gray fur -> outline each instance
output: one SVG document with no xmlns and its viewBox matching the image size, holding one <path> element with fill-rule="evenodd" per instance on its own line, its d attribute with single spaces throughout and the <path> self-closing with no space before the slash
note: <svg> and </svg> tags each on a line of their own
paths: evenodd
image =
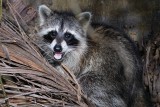
<svg viewBox="0 0 160 107">
<path fill-rule="evenodd" d="M 147 107 L 145 96 L 142 83 L 142 71 L 141 64 L 137 56 L 135 47 L 131 40 L 122 33 L 117 31 L 112 28 L 108 28 L 104 26 L 100 25 L 96 25 L 93 29 L 92 33 L 87 36 L 88 27 L 91 19 L 91 14 L 87 12 L 86 13 L 82 13 L 76 17 L 68 16 L 63 17 L 63 16 L 54 13 L 49 17 L 47 18 L 45 23 L 39 25 L 42 27 L 40 28 L 39 35 L 44 36 L 42 35 L 47 34 L 48 30 L 46 29 L 54 29 L 58 30 L 57 26 L 61 26 L 60 25 L 62 18 L 64 22 L 64 28 L 71 32 L 79 42 L 78 46 L 74 47 L 69 46 L 67 51 L 62 61 L 60 61 L 72 70 L 75 74 L 84 92 L 91 101 L 93 103 L 98 107 Z M 38 41 L 38 43 L 41 49 L 45 54 L 46 58 L 48 59 L 50 63 L 56 62 L 52 58 L 52 52 L 53 50 L 48 47 L 49 43 L 48 45 L 43 39 Z M 61 71 L 63 75 L 65 75 L 61 69 L 59 65 L 54 66 Z M 43 18 L 41 12 L 40 13 L 40 18 Z M 41 11 L 43 10 L 39 9 Z M 45 19 L 40 19 L 43 20 Z"/>
</svg>

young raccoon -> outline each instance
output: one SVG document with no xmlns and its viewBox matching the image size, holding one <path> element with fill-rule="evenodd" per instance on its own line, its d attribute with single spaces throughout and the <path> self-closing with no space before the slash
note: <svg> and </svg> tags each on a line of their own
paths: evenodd
<svg viewBox="0 0 160 107">
<path fill-rule="evenodd" d="M 131 40 L 124 34 L 106 26 L 101 24 L 91 24 L 91 13 L 87 12 L 80 13 L 79 15 L 75 15 L 67 12 L 63 12 L 51 11 L 46 5 L 40 5 L 39 8 L 40 28 L 39 33 L 41 39 L 38 43 L 44 54 L 50 63 L 63 63 L 73 71 L 77 78 L 84 92 L 91 101 L 94 104 L 98 107 L 147 107 L 146 102 L 145 95 L 143 90 L 142 79 L 142 71 L 140 63 L 136 54 L 136 50 Z M 64 74 L 60 66 L 57 64 L 54 66 L 63 74 Z M 88 27 L 92 25 L 92 32 L 88 33 Z"/>
</svg>

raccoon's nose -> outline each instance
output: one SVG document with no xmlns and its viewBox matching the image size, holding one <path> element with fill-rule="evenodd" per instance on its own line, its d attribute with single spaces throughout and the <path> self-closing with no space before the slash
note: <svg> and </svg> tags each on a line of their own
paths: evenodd
<svg viewBox="0 0 160 107">
<path fill-rule="evenodd" d="M 55 45 L 54 50 L 56 52 L 61 52 L 62 50 L 62 49 L 61 45 Z"/>
</svg>

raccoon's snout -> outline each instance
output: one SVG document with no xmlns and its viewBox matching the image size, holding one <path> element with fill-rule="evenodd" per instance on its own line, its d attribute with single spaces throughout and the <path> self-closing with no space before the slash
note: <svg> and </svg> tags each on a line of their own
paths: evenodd
<svg viewBox="0 0 160 107">
<path fill-rule="evenodd" d="M 60 44 L 56 44 L 53 48 L 53 52 L 54 50 L 53 54 L 54 60 L 58 61 L 62 61 L 64 53 L 64 52 L 61 51 L 63 50 L 61 45 Z"/>
<path fill-rule="evenodd" d="M 62 52 L 62 46 L 57 44 L 56 46 L 55 44 L 54 51 L 57 52 Z"/>
</svg>

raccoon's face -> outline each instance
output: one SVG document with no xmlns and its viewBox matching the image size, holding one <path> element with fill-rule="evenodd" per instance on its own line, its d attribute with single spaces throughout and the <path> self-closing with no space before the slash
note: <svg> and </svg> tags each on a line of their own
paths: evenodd
<svg viewBox="0 0 160 107">
<path fill-rule="evenodd" d="M 80 14 L 76 16 L 70 13 L 62 12 L 51 11 L 47 6 L 43 5 L 41 5 L 40 7 L 39 5 L 39 10 L 40 26 L 40 30 L 38 34 L 43 38 L 43 42 L 49 52 L 47 52 L 50 56 L 52 60 L 57 61 L 62 61 L 69 55 L 70 55 L 74 56 L 83 54 L 87 46 L 86 39 L 86 32 L 90 21 L 91 15 L 89 12 L 85 12 Z"/>
</svg>

